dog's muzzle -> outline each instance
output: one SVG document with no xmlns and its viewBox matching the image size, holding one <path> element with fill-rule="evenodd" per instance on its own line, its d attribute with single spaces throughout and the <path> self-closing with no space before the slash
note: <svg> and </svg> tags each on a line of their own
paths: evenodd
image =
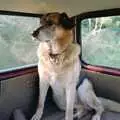
<svg viewBox="0 0 120 120">
<path fill-rule="evenodd" d="M 51 40 L 52 39 L 51 30 L 47 27 L 49 26 L 43 25 L 45 26 L 41 26 L 34 31 L 33 32 L 32 34 L 33 38 L 34 38 L 40 41 L 46 41 L 46 42 Z"/>
</svg>

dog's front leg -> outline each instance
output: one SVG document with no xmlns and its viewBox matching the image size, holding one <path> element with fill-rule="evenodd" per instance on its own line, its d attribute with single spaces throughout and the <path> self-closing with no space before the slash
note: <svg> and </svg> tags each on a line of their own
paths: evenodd
<svg viewBox="0 0 120 120">
<path fill-rule="evenodd" d="M 66 88 L 66 107 L 65 120 L 73 120 L 73 112 L 75 99 L 76 89 L 76 84 L 74 83 L 70 83 L 72 84 L 68 84 L 68 86 Z"/>
<path fill-rule="evenodd" d="M 32 118 L 31 120 L 40 120 L 42 116 L 44 107 L 44 104 L 47 93 L 49 86 L 48 82 L 45 78 L 44 80 L 44 77 L 40 77 L 39 85 L 40 89 L 39 87 L 40 92 L 38 93 L 40 93 L 39 97 L 38 106 L 36 112 Z"/>
</svg>

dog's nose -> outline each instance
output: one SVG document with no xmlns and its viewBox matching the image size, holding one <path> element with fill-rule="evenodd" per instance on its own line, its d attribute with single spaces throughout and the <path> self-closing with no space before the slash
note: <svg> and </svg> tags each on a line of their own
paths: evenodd
<svg viewBox="0 0 120 120">
<path fill-rule="evenodd" d="M 38 31 L 34 31 L 32 34 L 32 36 L 36 38 L 38 36 L 39 32 Z"/>
<path fill-rule="evenodd" d="M 36 29 L 34 32 L 33 30 L 32 36 L 36 38 L 37 38 L 40 30 L 40 28 Z"/>
</svg>

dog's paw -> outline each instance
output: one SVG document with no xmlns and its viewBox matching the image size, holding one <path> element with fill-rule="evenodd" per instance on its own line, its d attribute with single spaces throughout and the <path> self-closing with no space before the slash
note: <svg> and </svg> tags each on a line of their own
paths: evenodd
<svg viewBox="0 0 120 120">
<path fill-rule="evenodd" d="M 42 115 L 41 113 L 37 112 L 36 115 L 35 113 L 31 119 L 32 120 L 40 120 Z"/>
<path fill-rule="evenodd" d="M 30 119 L 33 120 L 40 120 L 40 116 L 36 114 Z"/>
<path fill-rule="evenodd" d="M 101 115 L 96 114 L 96 116 L 95 114 L 92 118 L 92 120 L 100 120 L 101 119 Z"/>
</svg>

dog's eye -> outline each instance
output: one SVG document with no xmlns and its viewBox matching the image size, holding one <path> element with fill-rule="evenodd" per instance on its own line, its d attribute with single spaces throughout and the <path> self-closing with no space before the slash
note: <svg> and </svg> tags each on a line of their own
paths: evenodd
<svg viewBox="0 0 120 120">
<path fill-rule="evenodd" d="M 47 25 L 51 26 L 52 24 L 53 26 L 53 22 L 51 21 L 47 21 Z"/>
</svg>

